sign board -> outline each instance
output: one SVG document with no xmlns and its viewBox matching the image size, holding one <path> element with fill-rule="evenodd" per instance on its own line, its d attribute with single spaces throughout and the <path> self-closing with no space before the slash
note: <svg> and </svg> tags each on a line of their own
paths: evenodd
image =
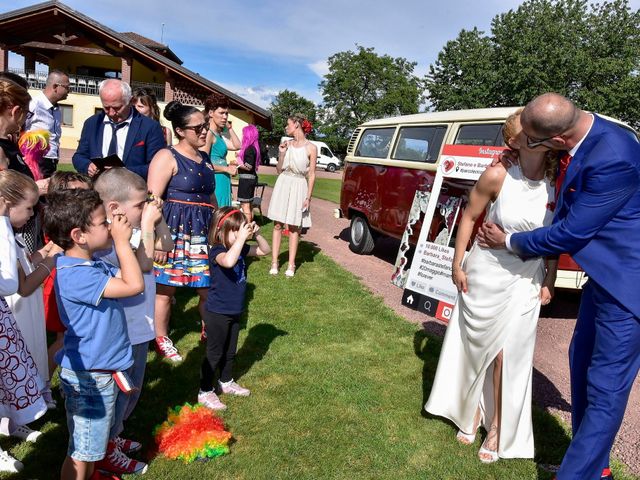
<svg viewBox="0 0 640 480">
<path fill-rule="evenodd" d="M 450 319 L 458 296 L 457 288 L 451 279 L 451 266 L 454 254 L 454 248 L 450 247 L 451 237 L 462 206 L 462 198 L 450 197 L 445 203 L 439 200 L 444 185 L 455 183 L 455 180 L 476 181 L 492 161 L 502 153 L 504 147 L 494 147 L 459 145 L 444 145 L 443 150 L 433 186 L 426 206 L 420 234 L 409 272 L 406 276 L 402 304 L 446 322 Z M 442 228 L 433 241 L 429 240 L 430 227 L 436 214 L 442 217 Z M 424 196 L 424 192 L 416 192 L 416 195 Z"/>
</svg>

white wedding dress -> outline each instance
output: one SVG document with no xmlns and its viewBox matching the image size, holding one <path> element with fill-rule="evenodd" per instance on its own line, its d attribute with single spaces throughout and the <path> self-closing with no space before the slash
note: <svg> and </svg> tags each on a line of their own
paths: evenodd
<svg viewBox="0 0 640 480">
<path fill-rule="evenodd" d="M 463 265 L 467 275 L 468 293 L 461 293 L 448 326 L 443 345 L 433 386 L 425 409 L 430 413 L 450 419 L 464 432 L 472 433 L 476 409 L 480 404 L 482 416 L 481 425 L 490 425 L 494 409 L 492 363 L 499 352 L 503 350 L 502 393 L 502 412 L 498 452 L 500 458 L 533 458 L 534 446 L 531 413 L 531 381 L 536 329 L 540 307 L 539 291 L 545 274 L 543 258 L 523 260 L 506 250 L 485 249 L 474 244 Z M 522 175 L 520 168 L 512 167 L 508 171 L 496 201 L 489 206 L 486 220 L 499 224 L 509 233 L 528 231 L 551 223 L 553 215 L 554 189 L 548 180 L 532 181 Z"/>
</svg>

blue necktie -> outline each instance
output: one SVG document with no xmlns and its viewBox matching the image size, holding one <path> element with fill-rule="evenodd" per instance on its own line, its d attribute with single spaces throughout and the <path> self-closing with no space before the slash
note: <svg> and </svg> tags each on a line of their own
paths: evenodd
<svg viewBox="0 0 640 480">
<path fill-rule="evenodd" d="M 118 151 L 117 131 L 126 125 L 127 125 L 127 122 L 122 122 L 117 124 L 112 122 L 108 122 L 112 130 L 112 137 L 108 149 L 107 156 L 117 155 Z"/>
</svg>

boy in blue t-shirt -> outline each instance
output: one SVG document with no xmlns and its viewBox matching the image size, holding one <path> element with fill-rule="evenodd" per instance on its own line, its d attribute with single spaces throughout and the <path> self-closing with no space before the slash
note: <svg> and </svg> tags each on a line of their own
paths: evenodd
<svg viewBox="0 0 640 480">
<path fill-rule="evenodd" d="M 44 220 L 45 231 L 52 241 L 64 250 L 64 254 L 57 258 L 55 288 L 61 322 L 67 327 L 62 350 L 56 354 L 56 361 L 61 365 L 60 380 L 65 396 L 65 405 L 70 436 L 67 456 L 61 469 L 61 479 L 88 479 L 93 473 L 94 463 L 105 456 L 118 388 L 112 374 L 130 368 L 133 361 L 123 308 L 116 299 L 139 294 L 144 288 L 142 273 L 129 241 L 133 230 L 123 214 L 114 215 L 111 225 L 107 222 L 105 210 L 97 192 L 90 190 L 66 190 L 49 194 Z M 120 264 L 119 271 L 106 263 L 92 260 L 94 252 L 111 247 L 112 238 Z"/>
</svg>

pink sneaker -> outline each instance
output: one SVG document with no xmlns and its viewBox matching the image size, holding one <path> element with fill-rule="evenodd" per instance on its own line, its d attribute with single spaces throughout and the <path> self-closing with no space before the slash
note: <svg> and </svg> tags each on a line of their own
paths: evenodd
<svg viewBox="0 0 640 480">
<path fill-rule="evenodd" d="M 199 391 L 198 396 L 198 403 L 202 404 L 206 407 L 213 410 L 224 410 L 227 408 L 225 404 L 220 401 L 220 400 L 214 391 L 206 391 L 208 392 Z"/>
<path fill-rule="evenodd" d="M 250 395 L 250 390 L 239 385 L 233 380 L 225 383 L 219 382 L 220 387 L 222 391 L 222 393 L 227 394 L 239 396 L 243 396 L 245 397 Z"/>
<path fill-rule="evenodd" d="M 155 339 L 156 346 L 155 344 L 156 350 L 160 356 L 174 363 L 182 362 L 180 361 L 184 360 L 177 350 L 170 338 L 166 336 L 160 336 Z"/>
</svg>

